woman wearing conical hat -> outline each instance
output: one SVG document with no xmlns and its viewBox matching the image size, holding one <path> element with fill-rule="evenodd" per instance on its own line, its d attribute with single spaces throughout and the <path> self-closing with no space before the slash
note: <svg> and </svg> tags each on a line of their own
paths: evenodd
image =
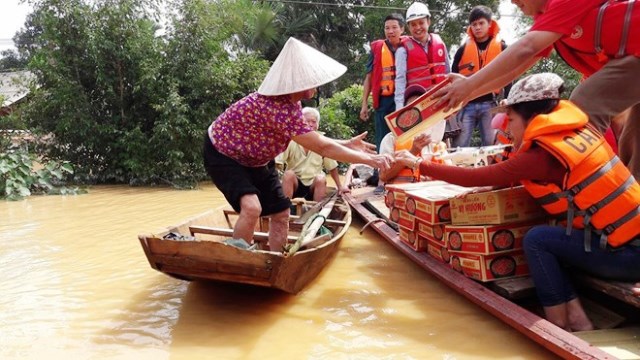
<svg viewBox="0 0 640 360">
<path fill-rule="evenodd" d="M 240 214 L 234 229 L 233 238 L 252 242 L 254 228 L 261 216 L 271 216 L 268 246 L 273 251 L 280 251 L 285 243 L 288 230 L 290 199 L 284 195 L 274 162 L 275 157 L 286 149 L 291 140 L 320 155 L 340 161 L 367 164 L 375 168 L 387 169 L 393 159 L 388 155 L 376 155 L 370 144 L 363 141 L 364 133 L 345 142 L 327 138 L 312 130 L 303 119 L 300 100 L 312 98 L 319 86 L 334 80 L 346 72 L 346 67 L 313 48 L 291 37 L 274 62 L 258 90 L 233 104 L 220 115 L 209 127 L 204 145 L 204 164 L 209 176 L 231 205 Z"/>
</svg>

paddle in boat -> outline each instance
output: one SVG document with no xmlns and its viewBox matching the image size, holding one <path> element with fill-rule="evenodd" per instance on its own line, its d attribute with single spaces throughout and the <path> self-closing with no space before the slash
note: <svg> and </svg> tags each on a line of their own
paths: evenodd
<svg viewBox="0 0 640 360">
<path fill-rule="evenodd" d="M 337 193 L 317 203 L 300 201 L 294 202 L 298 216 L 291 216 L 288 243 L 284 250 L 280 252 L 260 250 L 260 244 L 266 244 L 269 227 L 269 218 L 262 218 L 253 236 L 253 244 L 248 244 L 243 240 L 232 240 L 233 227 L 239 215 L 227 206 L 206 212 L 179 224 L 157 232 L 138 236 L 140 242 L 151 267 L 173 277 L 186 280 L 208 280 L 238 283 L 274 288 L 293 294 L 297 293 L 313 280 L 331 260 L 337 251 L 341 239 L 351 223 L 351 212 L 349 207 Z"/>
<path fill-rule="evenodd" d="M 346 200 L 357 214 L 366 222 L 363 228 L 369 227 L 409 259 L 437 279 L 450 287 L 496 317 L 560 357 L 568 359 L 640 359 L 640 298 L 633 296 L 631 290 L 633 283 L 612 282 L 594 278 L 583 274 L 575 274 L 575 283 L 580 286 L 581 301 L 598 330 L 570 333 L 543 319 L 542 309 L 536 302 L 535 290 L 529 277 L 508 278 L 484 283 L 474 280 L 455 270 L 450 266 L 425 252 L 417 252 L 400 239 L 397 225 L 389 220 L 390 210 L 385 204 L 384 194 L 374 195 L 375 186 L 367 185 L 366 179 L 358 177 L 358 168 L 362 174 L 372 173 L 365 165 L 352 165 L 346 174 L 345 183 L 352 186 L 351 192 L 344 195 Z"/>
</svg>

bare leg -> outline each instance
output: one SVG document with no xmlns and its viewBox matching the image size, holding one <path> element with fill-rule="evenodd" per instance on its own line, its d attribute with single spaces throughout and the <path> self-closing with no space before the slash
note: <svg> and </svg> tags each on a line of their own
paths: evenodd
<svg viewBox="0 0 640 360">
<path fill-rule="evenodd" d="M 285 196 L 291 199 L 293 195 L 297 189 L 298 185 L 298 180 L 294 172 L 290 170 L 286 170 L 284 174 L 282 180 L 282 185 L 283 191 Z"/>
<path fill-rule="evenodd" d="M 326 177 L 323 175 L 319 175 L 314 178 L 310 190 L 313 195 L 313 200 L 315 201 L 319 201 L 325 198 L 327 190 L 327 184 Z"/>
<path fill-rule="evenodd" d="M 287 239 L 289 224 L 289 216 L 290 210 L 286 209 L 278 213 L 271 215 L 270 227 L 269 232 L 269 242 L 268 242 L 270 250 L 278 252 L 282 251 L 283 248 L 286 243 Z"/>
<path fill-rule="evenodd" d="M 254 194 L 248 194 L 241 197 L 240 202 L 241 209 L 240 212 L 239 217 L 234 227 L 233 236 L 234 239 L 244 239 L 247 243 L 251 244 L 253 240 L 253 233 L 262 210 L 258 197 Z"/>
</svg>

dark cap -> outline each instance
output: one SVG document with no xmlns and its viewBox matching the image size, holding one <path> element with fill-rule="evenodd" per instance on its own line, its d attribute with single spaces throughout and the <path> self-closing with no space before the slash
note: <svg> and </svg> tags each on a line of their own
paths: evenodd
<svg viewBox="0 0 640 360">
<path fill-rule="evenodd" d="M 418 84 L 413 84 L 415 85 L 411 85 L 405 89 L 404 100 L 406 105 L 407 98 L 408 100 L 410 97 L 424 95 L 422 94 L 426 93 L 426 89 L 422 86 Z"/>
</svg>

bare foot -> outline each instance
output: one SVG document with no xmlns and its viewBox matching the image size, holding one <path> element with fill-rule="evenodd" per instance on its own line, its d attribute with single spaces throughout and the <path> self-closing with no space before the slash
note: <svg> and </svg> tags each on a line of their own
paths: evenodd
<svg viewBox="0 0 640 360">
<path fill-rule="evenodd" d="M 575 298 L 567 303 L 567 308 L 569 327 L 572 331 L 584 331 L 593 330 L 594 326 L 586 314 L 578 298 Z"/>
</svg>

